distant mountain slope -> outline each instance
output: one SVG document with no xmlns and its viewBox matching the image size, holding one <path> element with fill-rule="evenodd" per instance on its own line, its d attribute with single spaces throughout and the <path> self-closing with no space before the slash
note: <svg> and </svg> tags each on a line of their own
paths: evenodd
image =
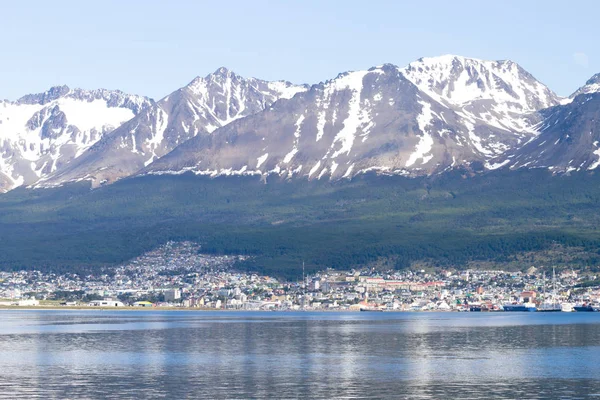
<svg viewBox="0 0 600 400">
<path fill-rule="evenodd" d="M 205 137 L 211 135 L 213 131 L 236 120 L 263 110 L 278 99 L 292 97 L 297 93 L 306 90 L 305 86 L 292 85 L 288 82 L 269 82 L 252 78 L 246 79 L 223 67 L 203 78 L 199 77 L 161 100 L 99 141 L 75 162 L 39 182 L 36 186 L 52 186 L 71 181 L 90 180 L 94 186 L 107 182 L 111 182 L 130 175 L 166 154 L 178 145 L 195 136 Z"/>
<path fill-rule="evenodd" d="M 252 174 L 278 174 L 284 177 L 301 176 L 311 178 L 331 177 L 335 179 L 353 176 L 358 173 L 374 170 L 386 173 L 413 175 L 429 174 L 460 165 L 487 161 L 528 140 L 536 134 L 534 125 L 539 122 L 538 110 L 558 104 L 559 98 L 516 64 L 508 61 L 488 62 L 454 56 L 422 59 L 403 68 L 388 64 L 365 71 L 348 72 L 324 83 L 319 84 L 287 101 L 278 102 L 265 111 L 227 125 L 210 136 L 198 136 L 181 145 L 168 155 L 157 161 L 141 172 L 155 174 L 192 172 L 211 175 Z"/>
<path fill-rule="evenodd" d="M 600 92 L 600 73 L 593 75 L 588 81 L 586 81 L 585 85 L 580 88 L 570 96 L 570 99 L 574 99 L 576 97 L 581 94 L 587 94 L 596 93 Z"/>
<path fill-rule="evenodd" d="M 566 101 L 561 105 L 543 111 L 544 119 L 538 128 L 540 133 L 526 144 L 506 154 L 496 161 L 513 169 L 522 168 L 546 168 L 556 173 L 563 173 L 578 170 L 594 170 L 600 166 L 600 73 L 589 80 Z"/>
<path fill-rule="evenodd" d="M 49 175 L 79 156 L 102 138 L 106 134 L 151 106 L 152 101 L 144 97 L 126 94 L 119 91 L 70 89 L 66 86 L 59 86 L 42 93 L 25 96 L 14 102 L 0 101 L 0 191 L 5 191 L 24 184 L 29 184 Z"/>
</svg>

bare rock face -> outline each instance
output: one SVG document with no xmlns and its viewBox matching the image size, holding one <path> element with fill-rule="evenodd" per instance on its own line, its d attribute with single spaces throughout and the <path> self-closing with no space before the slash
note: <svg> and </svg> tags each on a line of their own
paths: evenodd
<svg viewBox="0 0 600 400">
<path fill-rule="evenodd" d="M 199 77 L 146 109 L 99 141 L 74 162 L 39 182 L 35 186 L 51 186 L 78 180 L 90 180 L 94 186 L 106 183 L 131 175 L 163 156 L 179 145 L 194 137 L 211 136 L 214 131 L 236 120 L 262 111 L 278 99 L 291 97 L 308 88 L 281 81 L 271 82 L 254 79 L 245 79 L 225 68 L 221 68 L 203 78 Z"/>
<path fill-rule="evenodd" d="M 403 68 L 388 64 L 361 71 L 345 73 L 329 81 L 316 85 L 286 101 L 279 101 L 264 111 L 229 124 L 209 135 L 199 135 L 179 146 L 169 154 L 149 165 L 140 173 L 174 174 L 190 171 L 198 174 L 219 175 L 242 174 L 277 174 L 284 177 L 301 176 L 311 179 L 326 176 L 336 180 L 367 171 L 409 175 L 432 174 L 455 166 L 479 162 L 484 163 L 527 141 L 537 134 L 533 126 L 540 121 L 539 110 L 559 103 L 559 98 L 513 62 L 487 62 L 453 56 L 445 56 L 434 59 L 422 59 Z"/>
<path fill-rule="evenodd" d="M 588 81 L 586 81 L 585 85 L 580 88 L 569 97 L 569 99 L 574 99 L 581 94 L 591 94 L 600 92 L 600 73 L 593 75 Z"/>
<path fill-rule="evenodd" d="M 503 156 L 497 163 L 503 164 L 512 169 L 525 168 L 546 168 L 555 173 L 567 173 L 573 171 L 594 170 L 600 166 L 600 92 L 587 91 L 585 87 L 578 90 L 578 94 L 565 104 L 548 109 L 543 112 L 545 117 L 539 128 L 539 135 L 534 138 L 523 146 Z"/>
</svg>

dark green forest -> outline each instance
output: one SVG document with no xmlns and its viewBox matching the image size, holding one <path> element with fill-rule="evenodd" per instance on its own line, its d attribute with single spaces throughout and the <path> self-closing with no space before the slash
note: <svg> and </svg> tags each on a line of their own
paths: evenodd
<svg viewBox="0 0 600 400">
<path fill-rule="evenodd" d="M 0 196 L 0 268 L 5 270 L 33 268 L 58 271 L 91 271 L 116 265 L 170 240 L 192 240 L 201 243 L 204 253 L 252 255 L 239 268 L 291 278 L 296 277 L 303 259 L 309 270 L 357 267 L 381 263 L 398 269 L 416 265 L 461 268 L 473 262 L 484 262 L 491 266 L 525 266 L 539 254 L 545 254 L 547 262 L 593 268 L 600 263 L 600 176 L 588 172 L 556 177 L 543 170 L 501 171 L 477 175 L 460 170 L 430 177 L 414 178 L 368 175 L 338 182 L 297 180 L 286 181 L 270 176 L 266 183 L 255 177 L 225 177 L 212 179 L 188 174 L 177 176 L 150 176 L 123 180 L 112 185 L 92 190 L 84 183 L 52 189 L 18 189 Z"/>
</svg>

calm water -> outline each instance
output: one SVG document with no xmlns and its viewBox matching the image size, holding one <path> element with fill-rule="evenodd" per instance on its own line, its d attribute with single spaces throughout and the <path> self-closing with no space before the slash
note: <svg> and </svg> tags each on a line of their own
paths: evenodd
<svg viewBox="0 0 600 400">
<path fill-rule="evenodd" d="M 83 311 L 8 311 L 0 311 L 0 398 L 343 398 L 513 398 L 600 398 L 600 313 L 318 313 Z"/>
</svg>

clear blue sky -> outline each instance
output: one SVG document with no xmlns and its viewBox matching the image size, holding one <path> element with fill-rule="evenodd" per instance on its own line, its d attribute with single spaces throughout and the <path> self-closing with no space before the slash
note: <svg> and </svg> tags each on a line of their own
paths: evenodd
<svg viewBox="0 0 600 400">
<path fill-rule="evenodd" d="M 403 65 L 423 56 L 455 54 L 484 59 L 510 59 L 517 62 L 560 95 L 569 95 L 600 69 L 599 21 L 600 1 L 504 0 L 500 1 L 300 0 L 161 1 L 147 0 L 91 0 L 63 1 L 0 0 L 0 97 L 13 100 L 24 94 L 43 91 L 53 85 L 66 84 L 72 87 L 120 89 L 127 92 L 161 98 L 199 75 L 203 76 L 223 65 L 242 75 L 272 80 L 285 79 L 297 83 L 315 83 L 334 77 L 340 72 L 367 68 L 386 62 Z"/>
</svg>

